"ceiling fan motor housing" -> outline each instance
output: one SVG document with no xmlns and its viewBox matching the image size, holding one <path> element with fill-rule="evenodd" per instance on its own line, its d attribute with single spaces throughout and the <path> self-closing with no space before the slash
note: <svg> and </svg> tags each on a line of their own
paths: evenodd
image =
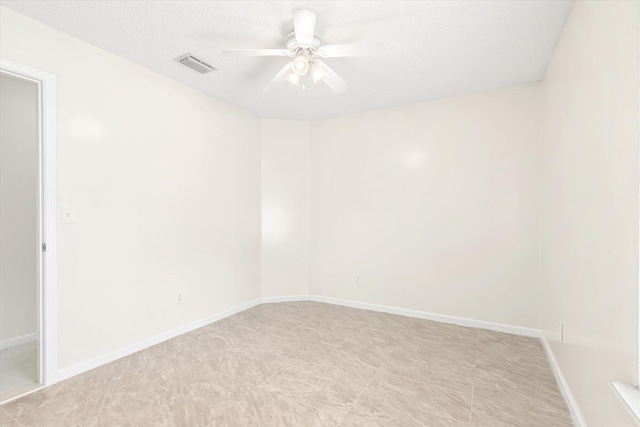
<svg viewBox="0 0 640 427">
<path fill-rule="evenodd" d="M 285 39 L 285 44 L 292 53 L 291 57 L 297 54 L 302 51 L 311 59 L 319 56 L 319 48 L 322 43 L 322 41 L 319 35 L 314 33 L 314 38 L 312 43 L 306 44 L 300 43 L 295 37 L 295 33 L 291 32 Z"/>
</svg>

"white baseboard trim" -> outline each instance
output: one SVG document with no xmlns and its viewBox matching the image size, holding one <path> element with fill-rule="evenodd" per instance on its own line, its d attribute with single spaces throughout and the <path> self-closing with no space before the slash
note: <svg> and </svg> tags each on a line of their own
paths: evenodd
<svg viewBox="0 0 640 427">
<path fill-rule="evenodd" d="M 640 422 L 640 391 L 637 386 L 622 382 L 613 382 L 612 387 L 618 394 L 620 399 L 623 401 L 631 416 L 635 419 L 636 423 Z"/>
<path fill-rule="evenodd" d="M 540 333 L 540 338 L 549 360 L 560 390 L 564 397 L 570 412 L 575 427 L 586 427 L 586 423 L 583 417 L 578 405 L 562 372 L 559 365 L 556 360 L 552 350 L 546 338 L 543 333 Z"/>
<path fill-rule="evenodd" d="M 23 344 L 39 340 L 38 339 L 38 332 L 33 333 L 24 335 L 5 340 L 0 342 L 0 350 L 8 349 L 9 348 Z"/>
<path fill-rule="evenodd" d="M 290 295 L 292 296 L 269 297 L 265 297 L 261 298 L 260 303 L 269 303 L 290 302 L 305 301 L 309 301 L 310 299 L 309 295 Z"/>
<path fill-rule="evenodd" d="M 127 346 L 99 357 L 58 371 L 58 380 L 64 380 L 96 368 L 132 354 L 170 339 L 209 324 L 256 306 L 261 303 L 261 299 L 256 299 L 249 302 L 195 322 L 168 331 Z"/>
<path fill-rule="evenodd" d="M 536 329 L 491 322 L 438 314 L 396 307 L 359 302 L 351 300 L 346 300 L 314 295 L 310 295 L 308 299 L 314 301 L 374 311 L 399 315 L 452 324 L 489 330 L 525 336 L 540 338 L 540 331 Z"/>
</svg>

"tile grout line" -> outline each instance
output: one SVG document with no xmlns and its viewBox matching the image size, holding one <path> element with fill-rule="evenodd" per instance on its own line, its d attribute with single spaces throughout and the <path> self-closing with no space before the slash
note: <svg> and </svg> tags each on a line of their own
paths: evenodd
<svg viewBox="0 0 640 427">
<path fill-rule="evenodd" d="M 379 366 L 376 370 L 376 371 L 365 385 L 358 395 L 350 405 L 345 414 L 337 425 L 337 427 L 340 427 L 343 421 L 351 412 L 353 405 L 357 402 L 364 392 L 376 375 L 380 372 Z"/>
<path fill-rule="evenodd" d="M 4 410 L 0 409 L 0 414 L 5 415 L 10 419 L 12 420 L 20 426 L 24 425 L 23 424 L 19 422 L 16 418 L 12 416 Z"/>
<path fill-rule="evenodd" d="M 275 373 L 264 380 L 259 384 L 258 385 L 254 385 L 254 388 L 260 387 L 261 386 L 284 370 L 287 367 L 283 367 L 278 370 Z"/>
</svg>

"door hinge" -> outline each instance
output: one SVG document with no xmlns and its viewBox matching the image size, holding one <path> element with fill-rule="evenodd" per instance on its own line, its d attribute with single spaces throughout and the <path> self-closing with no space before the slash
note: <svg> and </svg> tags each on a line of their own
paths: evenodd
<svg viewBox="0 0 640 427">
<path fill-rule="evenodd" d="M 46 252 L 47 247 L 46 244 L 46 243 L 42 243 L 42 251 L 45 252 Z"/>
</svg>

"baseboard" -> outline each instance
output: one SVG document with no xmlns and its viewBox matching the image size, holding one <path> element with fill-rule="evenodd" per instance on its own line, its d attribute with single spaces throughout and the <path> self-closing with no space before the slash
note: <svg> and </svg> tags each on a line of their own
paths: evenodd
<svg viewBox="0 0 640 427">
<path fill-rule="evenodd" d="M 38 339 L 38 332 L 33 333 L 24 335 L 5 340 L 0 342 L 0 350 L 8 349 L 9 348 L 23 344 L 39 340 Z"/>
<path fill-rule="evenodd" d="M 576 427 L 586 427 L 586 423 L 583 417 L 576 401 L 564 376 L 549 344 L 545 336 L 541 332 L 540 338 L 547 354 L 549 360 L 560 390 L 564 397 L 570 412 L 573 422 Z"/>
<path fill-rule="evenodd" d="M 540 338 L 540 331 L 536 329 L 491 322 L 458 317 L 438 314 L 389 306 L 359 302 L 315 295 L 310 295 L 308 299 L 314 301 L 350 307 L 393 314 L 458 325 L 483 329 L 531 337 Z"/>
<path fill-rule="evenodd" d="M 257 299 L 206 318 L 163 333 L 130 345 L 102 356 L 58 371 L 58 380 L 61 381 L 99 367 L 147 348 L 188 332 L 256 306 L 261 303 L 261 299 Z"/>
<path fill-rule="evenodd" d="M 310 299 L 309 295 L 290 295 L 292 296 L 269 297 L 265 297 L 261 298 L 260 303 L 269 303 L 290 302 L 305 301 L 309 301 Z"/>
</svg>

